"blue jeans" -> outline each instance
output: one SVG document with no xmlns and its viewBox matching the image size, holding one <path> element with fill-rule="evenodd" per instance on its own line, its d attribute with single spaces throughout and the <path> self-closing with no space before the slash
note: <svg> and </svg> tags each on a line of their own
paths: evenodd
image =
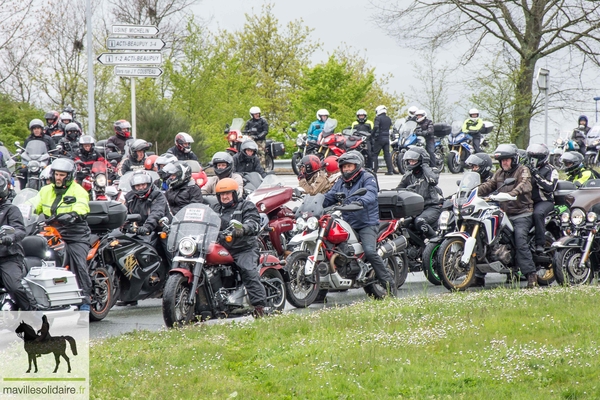
<svg viewBox="0 0 600 400">
<path fill-rule="evenodd" d="M 362 245 L 366 260 L 370 262 L 381 284 L 385 286 L 388 284 L 390 288 L 395 288 L 395 282 L 394 278 L 383 262 L 382 258 L 378 255 L 376 245 L 377 245 L 378 227 L 374 226 L 369 226 L 356 231 L 362 244 Z"/>
</svg>

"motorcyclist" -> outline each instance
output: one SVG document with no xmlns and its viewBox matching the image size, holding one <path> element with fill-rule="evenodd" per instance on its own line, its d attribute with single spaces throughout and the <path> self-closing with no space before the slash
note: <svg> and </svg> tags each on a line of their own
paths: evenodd
<svg viewBox="0 0 600 400">
<path fill-rule="evenodd" d="M 91 170 L 93 163 L 97 161 L 105 161 L 104 157 L 101 156 L 95 149 L 95 141 L 93 137 L 89 135 L 84 135 L 79 138 L 79 146 L 77 154 L 75 158 L 76 164 L 81 163 L 84 165 L 82 166 Z M 77 174 L 77 181 L 80 182 L 85 177 L 85 173 L 79 172 Z"/>
<path fill-rule="evenodd" d="M 587 135 L 590 129 L 591 129 L 588 125 L 588 118 L 584 115 L 580 115 L 578 121 L 578 127 L 574 129 L 572 134 L 571 139 L 578 143 L 579 147 L 578 151 L 585 157 L 586 149 L 586 141 Z"/>
<path fill-rule="evenodd" d="M 238 193 L 240 189 L 237 182 L 230 178 L 222 178 L 216 185 L 215 191 L 217 195 L 218 202 L 211 207 L 221 216 L 221 231 L 229 228 L 232 220 L 237 220 L 244 225 L 240 228 L 235 228 L 232 233 L 233 241 L 229 242 L 220 238 L 219 243 L 225 247 L 231 254 L 240 272 L 242 281 L 246 288 L 251 305 L 254 306 L 254 316 L 259 317 L 265 316 L 266 294 L 264 287 L 260 281 L 258 265 L 259 261 L 259 252 L 257 236 L 260 231 L 260 216 L 256 207 L 251 201 L 240 200 Z"/>
<path fill-rule="evenodd" d="M 72 118 L 72 122 L 73 122 L 77 124 L 83 133 L 83 127 L 80 121 L 77 120 L 76 115 L 76 111 L 71 105 L 67 105 L 67 106 L 63 108 L 63 113 L 68 113 L 70 114 Z"/>
<path fill-rule="evenodd" d="M 596 179 L 596 175 L 595 171 L 584 166 L 584 156 L 577 152 L 566 152 L 561 156 L 560 161 L 563 165 L 563 169 L 567 174 L 567 180 L 573 182 L 577 187 L 581 186 L 590 179 Z"/>
<path fill-rule="evenodd" d="M 11 174 L 8 170 L 4 168 L 0 168 L 0 175 L 4 177 L 7 180 L 9 193 L 7 199 L 8 202 L 11 202 L 14 198 L 16 196 L 16 192 L 14 188 L 14 179 Z"/>
<path fill-rule="evenodd" d="M 269 127 L 268 123 L 265 118 L 261 117 L 261 111 L 259 107 L 254 106 L 250 108 L 249 113 L 251 117 L 246 123 L 244 130 L 256 143 L 259 149 L 257 153 L 261 165 L 266 166 L 266 161 L 265 155 L 266 153 L 266 137 L 268 133 Z"/>
<path fill-rule="evenodd" d="M 436 168 L 432 168 L 429 163 L 429 155 L 422 147 L 414 146 L 405 153 L 403 160 L 407 172 L 402 179 L 397 188 L 410 190 L 422 196 L 424 200 L 424 211 L 414 220 L 416 230 L 422 232 L 425 236 L 430 237 L 434 236 L 435 232 L 432 227 L 436 224 L 442 211 L 441 206 L 443 199 L 437 186 L 439 179 L 439 172 Z"/>
<path fill-rule="evenodd" d="M 363 109 L 359 109 L 356 113 L 356 120 L 352 123 L 351 128 L 357 132 L 366 132 L 372 134 L 374 126 L 373 122 L 367 119 L 367 112 Z M 368 156 L 365 161 L 367 166 L 373 165 L 373 160 L 371 159 L 371 155 L 373 147 L 373 141 L 371 135 L 366 139 L 367 147 L 367 152 Z"/>
<path fill-rule="evenodd" d="M 257 172 L 264 178 L 266 174 L 258 157 L 258 145 L 252 140 L 246 140 L 241 144 L 239 153 L 238 153 L 233 156 L 234 167 L 234 171 L 238 173 L 251 172 Z"/>
<path fill-rule="evenodd" d="M 363 247 L 365 258 L 372 266 L 380 283 L 385 287 L 392 296 L 396 295 L 397 290 L 394 276 L 390 272 L 377 252 L 377 242 L 379 222 L 378 187 L 374 175 L 364 170 L 364 158 L 358 151 L 350 151 L 339 156 L 338 163 L 342 171 L 341 177 L 325 195 L 323 207 L 331 206 L 338 202 L 337 194 L 342 192 L 345 196 L 344 203 L 357 203 L 363 206 L 362 210 L 342 213 L 344 220 L 349 223 L 357 234 Z M 352 194 L 361 188 L 365 188 L 367 193 L 359 197 Z"/>
<path fill-rule="evenodd" d="M 90 246 L 90 230 L 86 221 L 87 215 L 90 211 L 89 204 L 89 193 L 74 181 L 75 165 L 71 159 L 65 158 L 57 158 L 51 165 L 50 176 L 51 184 L 42 187 L 38 194 L 39 200 L 35 213 L 38 214 L 42 213 L 48 218 L 54 217 L 52 224 L 59 232 L 65 244 L 65 255 L 63 261 L 63 267 L 68 265 L 70 269 L 75 275 L 83 296 L 82 303 L 79 310 L 89 312 L 91 300 L 91 290 L 92 284 L 86 259 Z M 87 322 L 82 318 L 80 322 Z"/>
<path fill-rule="evenodd" d="M 334 155 L 333 156 L 329 156 L 324 159 L 322 163 L 324 169 L 327 175 L 329 182 L 333 185 L 337 179 L 341 176 L 341 173 L 338 162 L 338 157 Z"/>
<path fill-rule="evenodd" d="M 131 125 L 127 120 L 122 119 L 117 121 L 113 125 L 115 135 L 111 136 L 107 141 L 106 147 L 110 148 L 124 155 L 124 151 L 127 140 L 132 138 L 131 135 Z"/>
<path fill-rule="evenodd" d="M 308 129 L 307 134 L 307 141 L 312 142 L 317 142 L 318 138 L 324 127 L 325 123 L 329 117 L 329 112 L 325 109 L 319 109 L 316 114 L 317 120 L 311 123 Z"/>
<path fill-rule="evenodd" d="M 429 155 L 429 162 L 431 167 L 436 167 L 435 142 L 434 129 L 434 125 L 432 121 L 426 117 L 426 112 L 423 110 L 418 110 L 415 114 L 416 119 L 415 120 L 418 125 L 415 133 L 420 136 L 424 136 L 426 143 L 425 149 Z"/>
<path fill-rule="evenodd" d="M 178 160 L 198 160 L 198 158 L 191 149 L 191 144 L 194 143 L 192 136 L 187 133 L 183 132 L 179 132 L 175 137 L 174 141 L 175 145 L 167 150 L 167 153 L 170 153 L 176 156 Z"/>
<path fill-rule="evenodd" d="M 373 170 L 376 174 L 379 168 L 378 156 L 381 150 L 383 150 L 387 170 L 386 175 L 393 175 L 394 171 L 391 160 L 390 145 L 390 132 L 392 125 L 392 121 L 387 115 L 387 108 L 383 105 L 381 105 L 376 108 L 376 117 L 374 122 L 373 135 L 372 133 L 373 141 L 373 150 L 371 155 L 373 162 Z"/>
<path fill-rule="evenodd" d="M 475 154 L 476 153 L 482 153 L 480 145 L 482 137 L 481 134 L 481 130 L 483 129 L 484 125 L 483 119 L 480 118 L 480 114 L 478 110 L 474 108 L 469 110 L 469 117 L 464 122 L 462 126 L 462 131 L 471 135 Z"/>
<path fill-rule="evenodd" d="M 34 140 L 38 140 L 44 142 L 45 145 L 48 152 L 55 150 L 55 143 L 53 139 L 49 136 L 44 134 L 44 126 L 43 122 L 39 119 L 32 119 L 29 124 L 29 129 L 31 133 L 25 140 L 24 144 L 26 148 L 28 143 Z M 26 186 L 28 175 L 28 170 L 26 166 L 18 168 L 17 173 L 19 181 L 20 188 L 25 188 Z"/>
<path fill-rule="evenodd" d="M 170 177 L 163 170 L 166 165 L 172 163 L 179 161 L 174 154 L 169 153 L 165 153 L 156 158 L 154 164 L 157 172 L 160 178 L 160 182 L 156 182 L 154 183 L 164 191 L 168 190 L 168 185 L 166 181 Z"/>
<path fill-rule="evenodd" d="M 548 161 L 549 157 L 549 148 L 544 144 L 530 144 L 527 149 L 527 154 L 529 158 L 528 165 L 532 178 L 533 222 L 535 229 L 535 248 L 537 253 L 543 253 L 546 244 L 545 229 L 546 224 L 545 220 L 547 216 L 554 208 L 554 198 L 553 194 L 557 186 L 559 177 L 558 172 Z"/>
<path fill-rule="evenodd" d="M 518 163 L 518 154 L 515 146 L 507 144 L 500 144 L 494 152 L 494 156 L 500 163 L 500 167 L 490 180 L 480 185 L 478 191 L 479 196 L 484 197 L 497 191 L 518 197 L 515 201 L 500 202 L 500 206 L 512 223 L 514 230 L 515 248 L 515 255 L 522 274 L 528 278 L 527 288 L 537 287 L 537 274 L 528 242 L 528 235 L 533 223 L 532 218 L 533 208 L 531 175 L 528 168 Z M 510 178 L 516 179 L 515 184 L 503 186 L 505 181 Z"/>
<path fill-rule="evenodd" d="M 320 193 L 326 193 L 334 184 L 330 183 L 327 174 L 322 167 L 322 163 L 319 157 L 315 155 L 307 155 L 303 157 L 298 165 L 299 175 L 298 174 L 299 186 L 309 195 L 314 195 Z"/>
<path fill-rule="evenodd" d="M 4 287 L 11 297 L 15 301 L 17 308 L 26 312 L 35 308 L 35 302 L 23 286 L 21 282 L 25 271 L 24 260 L 24 252 L 21 242 L 26 235 L 23 217 L 19 208 L 8 200 L 10 193 L 9 182 L 4 175 L 0 175 L 0 226 L 9 225 L 15 229 L 15 233 L 6 235 L 0 238 L 0 276 Z"/>
<path fill-rule="evenodd" d="M 64 131 L 65 135 L 59 142 L 59 144 L 62 148 L 61 154 L 75 160 L 79 153 L 79 140 L 81 136 L 81 131 L 78 125 L 72 122 L 64 127 Z"/>
<path fill-rule="evenodd" d="M 200 188 L 192 178 L 192 172 L 190 167 L 184 162 L 178 161 L 178 162 L 165 165 L 163 169 L 164 173 L 169 176 L 167 179 L 168 189 L 165 193 L 166 198 L 170 207 L 171 211 L 174 215 L 186 205 L 194 203 L 204 203 L 202 193 Z"/>
<path fill-rule="evenodd" d="M 238 197 L 242 199 L 243 193 L 243 179 L 240 174 L 233 172 L 233 157 L 226 152 L 218 152 L 213 155 L 211 162 L 216 176 L 209 177 L 206 184 L 201 189 L 203 195 L 212 194 L 216 194 L 215 189 L 219 180 L 226 178 L 231 178 L 237 182 L 238 186 Z"/>
<path fill-rule="evenodd" d="M 146 152 L 152 145 L 146 141 L 142 139 L 135 139 L 131 144 L 129 148 L 129 157 L 122 162 L 120 167 L 119 174 L 121 176 L 130 171 L 143 170 L 144 168 L 144 163 L 146 156 Z"/>
<path fill-rule="evenodd" d="M 73 118 L 71 114 L 66 112 L 64 112 L 59 115 L 59 126 L 61 130 L 65 131 L 65 128 L 68 124 L 73 122 Z"/>
<path fill-rule="evenodd" d="M 416 115 L 415 115 L 418 110 L 419 109 L 415 106 L 412 106 L 408 108 L 408 115 L 406 119 L 406 122 L 412 121 L 416 121 L 417 118 Z"/>
<path fill-rule="evenodd" d="M 44 119 L 46 120 L 47 124 L 45 128 L 44 129 L 44 134 L 51 137 L 56 131 L 60 130 L 59 123 L 59 118 L 60 114 L 56 111 L 55 110 L 51 110 L 45 114 Z"/>
</svg>

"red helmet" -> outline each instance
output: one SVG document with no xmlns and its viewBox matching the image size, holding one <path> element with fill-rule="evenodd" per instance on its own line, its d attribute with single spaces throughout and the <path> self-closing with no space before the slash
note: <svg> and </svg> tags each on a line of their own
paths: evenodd
<svg viewBox="0 0 600 400">
<path fill-rule="evenodd" d="M 322 166 L 321 161 L 319 157 L 315 155 L 307 155 L 302 158 L 298 166 L 300 167 L 304 167 L 304 173 L 307 179 L 311 178 L 315 174 L 320 170 Z"/>
<path fill-rule="evenodd" d="M 144 162 L 144 168 L 147 170 L 153 170 L 155 161 L 158 157 L 158 155 L 151 155 L 147 157 Z"/>
<path fill-rule="evenodd" d="M 122 119 L 115 122 L 113 126 L 116 135 L 124 138 L 127 139 L 131 137 L 131 124 L 126 120 Z"/>
<path fill-rule="evenodd" d="M 328 174 L 333 174 L 339 172 L 338 157 L 336 156 L 329 156 L 324 159 L 322 164 Z"/>
</svg>

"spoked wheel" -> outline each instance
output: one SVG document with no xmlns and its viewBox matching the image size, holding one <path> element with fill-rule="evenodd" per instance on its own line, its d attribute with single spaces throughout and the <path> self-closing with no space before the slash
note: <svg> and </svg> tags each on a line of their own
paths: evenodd
<svg viewBox="0 0 600 400">
<path fill-rule="evenodd" d="M 163 312 L 163 318 L 167 327 L 179 326 L 191 322 L 194 316 L 194 304 L 187 304 L 190 291 L 190 285 L 186 277 L 178 273 L 168 277 L 163 294 L 162 308 Z"/>
<path fill-rule="evenodd" d="M 450 152 L 447 156 L 447 164 L 448 168 L 451 173 L 456 174 L 462 172 L 463 168 L 461 163 L 460 160 L 457 160 L 455 153 Z"/>
<path fill-rule="evenodd" d="M 441 280 L 438 274 L 439 266 L 439 251 L 441 244 L 434 242 L 428 242 L 423 251 L 422 256 L 422 269 L 424 274 L 429 282 L 437 286 L 442 284 Z"/>
<path fill-rule="evenodd" d="M 441 172 L 443 172 L 444 166 L 444 158 L 445 160 L 444 154 L 442 150 L 438 148 L 435 152 L 436 160 L 436 165 L 437 169 Z"/>
<path fill-rule="evenodd" d="M 439 275 L 442 283 L 448 290 L 455 291 L 462 291 L 467 289 L 471 284 L 475 275 L 475 259 L 471 258 L 470 262 L 466 266 L 460 261 L 464 253 L 464 249 L 465 243 L 463 239 L 459 238 L 451 238 L 444 241 L 441 245 L 439 251 L 440 256 Z"/>
<path fill-rule="evenodd" d="M 575 286 L 590 283 L 593 277 L 593 273 L 589 259 L 582 267 L 580 265 L 582 254 L 580 248 L 568 248 L 556 252 L 553 258 L 553 262 L 554 274 L 558 283 L 562 285 Z"/>
<path fill-rule="evenodd" d="M 586 155 L 584 160 L 584 164 L 587 168 L 591 168 L 595 166 L 594 164 L 595 156 L 596 155 L 589 154 L 591 155 Z"/>
<path fill-rule="evenodd" d="M 398 158 L 400 153 L 398 151 L 394 151 L 391 156 L 394 173 L 399 174 L 397 173 L 401 173 L 399 169 Z"/>
<path fill-rule="evenodd" d="M 301 158 L 299 154 L 295 153 L 292 155 L 291 164 L 293 172 L 297 175 L 299 174 L 298 163 L 300 162 Z"/>
<path fill-rule="evenodd" d="M 280 272 L 273 268 L 269 268 L 262 274 L 261 279 L 265 287 L 268 305 L 275 311 L 281 311 L 284 309 L 286 301 L 286 285 Z"/>
<path fill-rule="evenodd" d="M 102 266 L 91 271 L 92 289 L 92 296 L 89 315 L 90 321 L 99 321 L 105 318 L 114 304 L 113 298 L 114 288 L 113 290 L 112 278 L 107 269 Z"/>
<path fill-rule="evenodd" d="M 385 297 L 388 293 L 388 288 L 382 284 L 378 280 L 374 283 L 364 287 L 364 291 L 370 296 L 372 296 L 376 299 L 381 299 Z M 395 257 L 389 257 L 383 260 L 386 267 L 391 274 L 394 279 L 394 283 L 398 280 L 399 274 L 398 268 L 398 264 Z M 376 279 L 375 271 L 372 269 L 370 273 L 372 274 L 372 278 Z"/>
<path fill-rule="evenodd" d="M 319 291 L 319 276 L 316 265 L 311 276 L 305 275 L 305 266 L 309 256 L 308 252 L 302 251 L 297 251 L 290 254 L 286 260 L 286 266 L 290 277 L 290 281 L 286 283 L 286 296 L 288 301 L 296 308 L 303 308 L 307 307 L 315 301 Z"/>
<path fill-rule="evenodd" d="M 269 172 L 274 170 L 274 161 L 271 155 L 267 154 L 265 156 L 265 168 L 264 168 L 266 172 Z"/>
</svg>

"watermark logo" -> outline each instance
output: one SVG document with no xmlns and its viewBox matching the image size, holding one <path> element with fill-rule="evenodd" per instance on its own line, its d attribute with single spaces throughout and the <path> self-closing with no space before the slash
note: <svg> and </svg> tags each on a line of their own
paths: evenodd
<svg viewBox="0 0 600 400">
<path fill-rule="evenodd" d="M 89 326 L 86 313 L 69 310 L 47 312 L 26 312 L 0 311 L 0 358 L 4 366 L 0 371 L 0 398 L 31 399 L 89 399 Z"/>
</svg>

